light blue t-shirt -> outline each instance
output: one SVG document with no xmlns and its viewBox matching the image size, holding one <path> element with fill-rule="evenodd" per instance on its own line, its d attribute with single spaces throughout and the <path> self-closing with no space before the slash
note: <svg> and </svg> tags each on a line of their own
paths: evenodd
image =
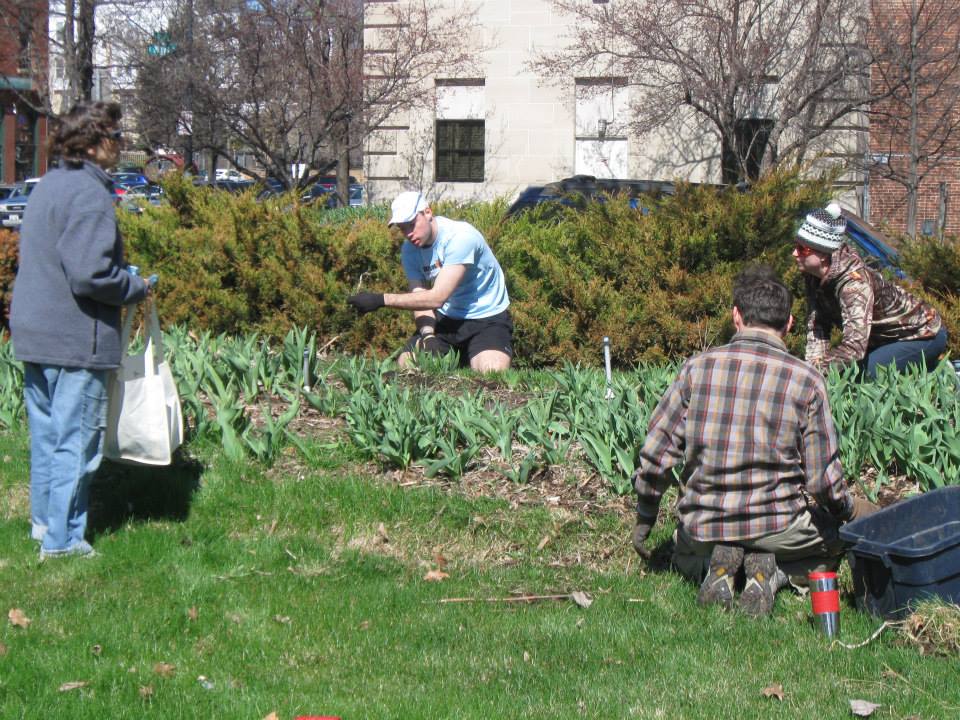
<svg viewBox="0 0 960 720">
<path fill-rule="evenodd" d="M 436 216 L 438 233 L 431 247 L 418 248 L 408 241 L 404 242 L 401 249 L 401 259 L 407 277 L 413 281 L 419 280 L 430 286 L 444 265 L 462 264 L 466 266 L 465 275 L 448 300 L 439 308 L 439 312 L 449 317 L 459 319 L 476 319 L 490 317 L 506 310 L 510 304 L 502 269 L 481 233 L 468 223 Z"/>
</svg>

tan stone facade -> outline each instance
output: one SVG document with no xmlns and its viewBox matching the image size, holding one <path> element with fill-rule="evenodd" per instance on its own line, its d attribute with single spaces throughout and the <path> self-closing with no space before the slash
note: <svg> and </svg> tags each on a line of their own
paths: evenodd
<svg viewBox="0 0 960 720">
<path fill-rule="evenodd" d="M 435 110 L 399 113 L 375 132 L 365 146 L 364 165 L 371 203 L 386 201 L 401 189 L 423 189 L 433 198 L 460 199 L 510 197 L 529 184 L 541 184 L 577 174 L 638 179 L 720 182 L 720 150 L 713 136 L 706 139 L 687 118 L 678 117 L 673 126 L 641 138 L 628 134 L 625 124 L 631 98 L 626 78 L 572 77 L 563 82 L 546 82 L 527 67 L 536 53 L 564 47 L 570 41 L 569 17 L 555 13 L 549 0 L 487 0 L 479 4 L 478 35 L 489 41 L 493 48 L 484 52 L 476 78 L 433 78 L 422 90 L 436 95 Z M 845 124 L 843 130 L 823 136 L 813 149 L 824 163 L 845 162 L 852 157 L 862 158 L 866 150 L 865 125 L 860 117 Z M 374 47 L 377 30 L 393 0 L 365 1 L 365 43 Z M 838 191 L 845 206 L 862 213 L 862 174 L 852 173 L 842 178 Z M 469 149 L 451 161 L 445 143 L 453 143 Z M 482 136 L 482 172 L 476 159 L 479 132 Z"/>
</svg>

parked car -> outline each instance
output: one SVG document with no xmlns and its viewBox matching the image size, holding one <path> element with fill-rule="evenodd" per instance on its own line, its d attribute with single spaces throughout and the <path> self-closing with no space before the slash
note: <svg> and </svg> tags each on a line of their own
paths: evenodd
<svg viewBox="0 0 960 720">
<path fill-rule="evenodd" d="M 219 168 L 215 170 L 215 181 L 222 181 L 226 180 L 233 181 L 243 181 L 247 179 L 238 171 L 232 168 Z"/>
<path fill-rule="evenodd" d="M 890 239 L 857 215 L 844 210 L 841 212 L 847 221 L 847 234 L 854 242 L 855 247 L 868 266 L 880 271 L 888 271 L 899 279 L 906 279 L 906 274 L 899 265 L 899 255 Z"/>
<path fill-rule="evenodd" d="M 119 203 L 124 210 L 138 214 L 142 213 L 145 205 L 150 204 L 155 206 L 159 206 L 163 199 L 163 192 L 162 187 L 156 184 L 143 184 L 139 185 L 131 185 L 126 187 L 126 191 Z"/>
<path fill-rule="evenodd" d="M 524 211 L 545 203 L 569 207 L 581 207 L 590 200 L 603 201 L 608 195 L 625 194 L 630 198 L 632 206 L 638 207 L 638 198 L 642 195 L 656 198 L 661 196 L 675 194 L 675 183 L 668 181 L 609 179 L 597 178 L 587 175 L 577 175 L 543 185 L 531 185 L 523 190 L 507 211 L 507 216 L 514 216 Z"/>
<path fill-rule="evenodd" d="M 318 182 L 301 196 L 301 201 L 308 204 L 316 202 L 321 202 L 325 208 L 339 207 L 340 201 L 336 191 L 336 184 L 329 185 Z M 349 187 L 349 206 L 358 207 L 365 205 L 365 191 L 364 186 L 358 183 L 351 183 Z"/>
<path fill-rule="evenodd" d="M 27 202 L 28 197 L 40 179 L 34 178 L 16 184 L 9 196 L 0 201 L 0 226 L 10 228 L 19 228 Z"/>
<path fill-rule="evenodd" d="M 118 171 L 110 174 L 115 184 L 123 185 L 138 184 L 148 184 L 149 182 L 148 178 L 141 172 L 122 171 Z"/>
<path fill-rule="evenodd" d="M 284 184 L 278 179 L 272 177 L 268 177 L 261 181 L 256 181 L 260 188 L 255 199 L 262 200 L 279 195 L 286 191 Z"/>
<path fill-rule="evenodd" d="M 16 185 L 12 184 L 0 184 L 0 200 L 6 199 L 8 197 L 12 194 L 16 187 Z"/>
</svg>

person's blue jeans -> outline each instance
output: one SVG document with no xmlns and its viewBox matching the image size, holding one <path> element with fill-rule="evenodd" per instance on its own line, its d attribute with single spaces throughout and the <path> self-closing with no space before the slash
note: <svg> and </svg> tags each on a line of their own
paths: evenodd
<svg viewBox="0 0 960 720">
<path fill-rule="evenodd" d="M 933 338 L 924 340 L 902 341 L 880 346 L 868 354 L 866 358 L 866 373 L 869 378 L 876 378 L 876 367 L 894 364 L 901 372 L 910 364 L 924 365 L 931 370 L 935 367 L 939 360 L 940 355 L 945 351 L 947 342 L 947 333 L 945 327 L 941 329 Z"/>
<path fill-rule="evenodd" d="M 83 541 L 86 528 L 90 482 L 101 462 L 104 431 L 106 422 L 106 371 L 24 363 L 24 392 L 31 439 L 31 485 L 30 490 L 32 530 L 34 537 L 42 535 L 42 550 L 52 552 L 66 552 Z"/>
</svg>

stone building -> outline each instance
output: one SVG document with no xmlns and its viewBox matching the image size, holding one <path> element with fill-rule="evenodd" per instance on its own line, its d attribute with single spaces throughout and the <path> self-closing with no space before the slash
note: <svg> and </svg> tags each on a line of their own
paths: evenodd
<svg viewBox="0 0 960 720">
<path fill-rule="evenodd" d="M 371 135 L 365 147 L 365 169 L 372 202 L 380 202 L 403 188 L 422 188 L 435 198 L 467 199 L 512 196 L 528 184 L 541 184 L 577 174 L 608 178 L 720 182 L 723 158 L 715 138 L 687 135 L 682 124 L 641 137 L 628 133 L 625 120 L 630 110 L 631 90 L 625 78 L 591 76 L 587 73 L 549 84 L 529 70 L 534 54 L 561 48 L 570 41 L 571 19 L 555 10 L 550 0 L 488 0 L 479 4 L 477 33 L 493 40 L 481 56 L 481 72 L 475 77 L 433 77 L 423 91 L 435 95 L 434 111 L 398 113 Z M 866 148 L 866 126 L 862 116 L 847 118 L 839 132 L 826 135 L 813 152 L 829 163 L 863 158 Z M 365 42 L 375 47 L 378 28 L 387 26 L 388 7 L 399 0 L 365 0 Z M 842 176 L 838 189 L 850 210 L 863 212 L 863 174 L 854 171 Z M 444 0 L 441 6 L 454 8 L 458 2 Z"/>
</svg>

